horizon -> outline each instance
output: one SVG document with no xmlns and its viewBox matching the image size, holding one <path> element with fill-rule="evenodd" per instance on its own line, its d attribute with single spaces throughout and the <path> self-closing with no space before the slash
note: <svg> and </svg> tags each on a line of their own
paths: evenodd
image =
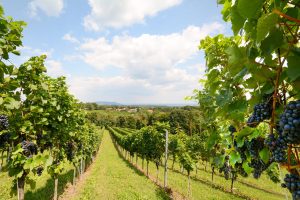
<svg viewBox="0 0 300 200">
<path fill-rule="evenodd" d="M 96 101 L 92 102 L 81 102 L 84 103 L 95 103 L 99 105 L 108 106 L 198 106 L 198 103 L 195 101 L 188 101 L 185 103 L 137 103 L 132 103 L 134 104 L 129 103 L 110 101 Z M 188 103 L 189 102 L 191 103 Z M 101 104 L 102 103 L 104 104 Z"/>
</svg>

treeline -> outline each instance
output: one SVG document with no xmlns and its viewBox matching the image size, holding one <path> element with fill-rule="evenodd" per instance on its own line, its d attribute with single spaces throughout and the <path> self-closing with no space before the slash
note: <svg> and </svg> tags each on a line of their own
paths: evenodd
<svg viewBox="0 0 300 200">
<path fill-rule="evenodd" d="M 87 118 L 92 122 L 99 126 L 128 128 L 133 129 L 140 129 L 144 127 L 153 125 L 157 122 L 165 123 L 169 124 L 171 133 L 175 134 L 177 130 L 181 130 L 188 135 L 199 134 L 203 131 L 203 127 L 201 126 L 203 118 L 199 109 L 195 107 L 182 107 L 178 108 L 156 108 L 150 112 L 144 108 L 140 108 L 137 112 L 133 113 L 124 112 L 113 110 L 98 110 L 88 111 Z"/>
</svg>

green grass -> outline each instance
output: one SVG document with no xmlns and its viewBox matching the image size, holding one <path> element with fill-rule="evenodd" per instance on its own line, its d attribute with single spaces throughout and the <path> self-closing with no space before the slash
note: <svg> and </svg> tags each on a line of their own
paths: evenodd
<svg viewBox="0 0 300 200">
<path fill-rule="evenodd" d="M 191 179 L 191 198 L 189 198 L 194 200 L 198 199 L 201 200 L 205 199 L 210 200 L 227 200 L 244 199 L 240 197 L 238 197 L 230 193 L 225 192 L 221 190 L 216 189 L 205 182 L 201 182 L 196 180 Z M 168 186 L 187 197 L 188 195 L 188 178 L 185 176 L 179 173 L 169 170 L 168 173 Z M 149 165 L 149 172 L 152 176 L 156 177 L 156 168 L 154 163 L 150 162 Z M 164 168 L 160 167 L 159 172 L 159 181 L 163 183 L 163 169 Z M 141 168 L 143 162 L 139 158 L 138 164 Z M 144 168 L 146 171 L 146 163 L 145 161 Z"/>
<path fill-rule="evenodd" d="M 111 200 L 118 199 L 122 200 L 147 199 L 169 199 L 166 193 L 148 179 L 141 173 L 131 166 L 128 162 L 123 160 L 118 154 L 114 147 L 108 132 L 105 132 L 103 138 L 98 157 L 92 167 L 89 175 L 85 181 L 84 185 L 80 188 L 77 188 L 78 192 L 75 198 L 77 200 L 102 199 L 104 200 L 108 199 Z"/>
<path fill-rule="evenodd" d="M 223 177 L 217 175 L 218 173 L 214 176 L 214 180 L 212 183 L 211 176 L 211 172 L 209 166 L 205 172 L 203 164 L 199 168 L 197 175 L 196 175 L 195 171 L 191 173 L 192 195 L 192 199 L 228 199 L 224 195 L 223 189 L 230 191 L 231 181 L 227 180 Z M 238 179 L 243 182 L 247 183 L 247 185 L 240 182 L 234 181 L 234 192 L 238 194 L 247 196 L 254 199 L 269 200 L 281 200 L 285 198 L 285 194 L 288 194 L 290 196 L 289 192 L 282 188 L 280 184 L 276 184 L 272 182 L 264 175 L 259 179 L 257 180 L 251 177 L 247 178 L 243 178 L 239 177 Z M 169 186 L 175 189 L 179 192 L 186 196 L 187 196 L 187 175 L 185 172 L 184 174 L 180 173 L 180 168 L 177 162 L 173 170 L 168 170 L 168 180 Z M 153 176 L 156 176 L 156 167 L 154 163 L 150 162 L 149 167 L 150 174 Z M 159 181 L 163 182 L 163 167 L 160 167 Z M 137 165 L 143 166 L 140 158 Z M 229 199 L 239 199 L 235 196 L 231 196 Z M 168 161 L 168 165 L 171 166 L 171 161 Z M 253 186 L 258 187 L 259 189 L 252 187 Z"/>
</svg>

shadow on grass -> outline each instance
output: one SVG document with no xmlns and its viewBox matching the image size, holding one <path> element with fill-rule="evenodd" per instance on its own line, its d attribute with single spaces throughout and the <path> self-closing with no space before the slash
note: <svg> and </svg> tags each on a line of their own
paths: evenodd
<svg viewBox="0 0 300 200">
<path fill-rule="evenodd" d="M 54 189 L 54 179 L 50 178 L 51 179 L 48 179 L 46 184 L 43 188 L 39 188 L 33 191 L 27 191 L 25 194 L 25 200 L 49 200 L 53 199 Z M 63 193 L 65 188 L 68 183 L 72 183 L 73 174 L 73 170 L 69 170 L 69 171 L 65 173 L 60 175 L 58 179 L 58 196 L 59 196 Z"/>
<path fill-rule="evenodd" d="M 156 192 L 156 196 L 161 198 L 162 199 L 167 200 L 171 200 L 170 196 L 161 188 L 157 188 L 155 192 Z"/>
<path fill-rule="evenodd" d="M 251 200 L 252 198 L 250 196 L 243 194 L 239 192 L 233 192 L 220 185 L 214 183 L 207 180 L 201 179 L 202 178 L 197 178 L 193 176 L 191 176 L 191 179 L 195 181 L 195 182 L 199 182 L 200 183 L 205 184 L 213 188 L 228 194 L 232 194 L 233 195 L 244 199 L 248 199 Z M 180 172 L 179 170 L 173 169 L 172 171 L 175 173 L 179 174 L 183 176 L 186 176 L 187 178 L 187 175 Z"/>
<path fill-rule="evenodd" d="M 118 153 L 119 158 L 123 159 L 122 160 L 127 166 L 128 167 L 134 171 L 134 172 L 140 176 L 145 176 L 144 173 L 139 170 L 131 163 L 127 160 L 126 160 L 122 154 L 118 149 L 115 143 L 112 141 L 115 148 L 115 149 Z"/>
<path fill-rule="evenodd" d="M 238 180 L 235 181 L 238 182 L 248 187 L 250 187 L 254 189 L 259 190 L 263 192 L 268 193 L 273 195 L 277 195 L 282 197 L 285 198 L 285 195 L 282 194 L 278 192 L 267 190 L 269 189 L 265 189 L 251 184 L 238 179 Z M 211 175 L 211 171 L 205 171 L 205 169 L 199 168 L 197 169 L 200 171 L 202 171 L 206 173 L 210 173 Z M 214 174 L 220 177 L 223 177 L 224 179 L 224 175 L 220 174 L 216 174 L 218 173 Z M 178 170 L 177 171 L 178 173 Z"/>
</svg>

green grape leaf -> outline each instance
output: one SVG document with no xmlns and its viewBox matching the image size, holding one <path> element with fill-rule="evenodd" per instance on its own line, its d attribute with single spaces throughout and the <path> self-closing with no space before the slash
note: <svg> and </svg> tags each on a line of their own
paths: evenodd
<svg viewBox="0 0 300 200">
<path fill-rule="evenodd" d="M 223 106 L 232 100 L 233 94 L 232 90 L 228 89 L 229 90 L 224 90 L 220 91 L 220 94 L 216 96 L 216 104 L 219 106 Z"/>
<path fill-rule="evenodd" d="M 28 176 L 26 179 L 26 184 L 29 184 L 32 191 L 33 190 L 36 188 L 36 180 L 32 179 L 31 180 Z"/>
<path fill-rule="evenodd" d="M 231 15 L 232 29 L 235 35 L 237 35 L 239 31 L 240 31 L 244 24 L 246 20 L 240 15 L 236 7 L 233 7 L 231 11 Z"/>
<path fill-rule="evenodd" d="M 222 3 L 223 5 L 222 13 L 223 17 L 224 22 L 225 21 L 228 21 L 228 18 L 230 13 L 231 5 L 231 1 L 226 0 L 226 1 Z"/>
<path fill-rule="evenodd" d="M 239 154 L 235 151 L 231 151 L 230 156 L 230 157 L 229 161 L 231 165 L 235 165 L 237 162 L 240 163 L 242 162 L 242 160 Z"/>
<path fill-rule="evenodd" d="M 278 16 L 274 13 L 271 13 L 264 15 L 258 19 L 257 30 L 257 39 L 256 37 L 257 42 L 260 42 L 265 39 L 268 34 L 276 25 L 278 18 Z"/>
<path fill-rule="evenodd" d="M 19 172 L 19 169 L 16 175 L 16 178 L 21 178 L 23 174 L 23 170 L 20 170 Z"/>
<path fill-rule="evenodd" d="M 229 57 L 229 64 L 234 65 L 239 63 L 240 61 L 241 56 L 242 58 L 242 53 L 237 45 L 233 45 L 235 46 L 230 47 L 225 51 Z"/>
<path fill-rule="evenodd" d="M 49 155 L 48 155 L 44 158 L 47 158 L 45 162 L 45 166 L 47 167 L 51 165 L 52 165 L 53 161 L 53 157 Z"/>
<path fill-rule="evenodd" d="M 237 6 L 237 8 L 241 16 L 243 16 L 245 18 L 255 18 L 256 15 L 258 11 L 262 8 L 263 4 L 263 1 L 261 0 L 252 0 L 251 2 L 248 0 L 239 0 Z"/>
<path fill-rule="evenodd" d="M 287 72 L 288 77 L 292 80 L 290 81 L 295 81 L 296 79 L 300 77 L 300 65 L 299 67 L 300 61 L 300 56 L 291 56 L 287 58 L 288 65 Z"/>
<path fill-rule="evenodd" d="M 248 162 L 244 162 L 242 166 L 246 173 L 249 174 L 254 170 L 250 167 Z"/>
<path fill-rule="evenodd" d="M 235 76 L 237 74 L 241 71 L 242 71 L 247 60 L 246 53 L 246 49 L 243 47 L 239 47 L 236 45 L 234 45 L 226 49 L 226 51 L 225 51 L 228 56 L 228 68 L 231 74 L 231 75 Z"/>
<path fill-rule="evenodd" d="M 15 99 L 11 98 L 6 98 L 6 102 L 7 101 L 9 102 L 4 106 L 8 109 L 18 109 L 20 107 L 21 103 L 20 101 L 16 101 Z"/>
<path fill-rule="evenodd" d="M 217 133 L 213 132 L 209 137 L 207 140 L 207 145 L 210 150 L 216 143 L 219 138 L 219 135 Z"/>
<path fill-rule="evenodd" d="M 27 159 L 23 167 L 25 170 L 28 169 L 30 169 L 30 171 L 33 167 L 33 158 L 29 158 L 28 161 Z"/>
<path fill-rule="evenodd" d="M 236 133 L 236 137 L 237 141 L 242 139 L 246 136 L 251 135 L 254 131 L 255 130 L 249 127 L 246 127 L 244 128 L 240 131 Z"/>
<path fill-rule="evenodd" d="M 220 167 L 224 164 L 224 160 L 225 156 L 221 155 L 223 156 L 216 156 L 210 159 L 211 163 L 212 161 L 214 165 L 218 167 Z"/>
<path fill-rule="evenodd" d="M 273 29 L 273 31 L 271 31 L 268 37 L 262 41 L 261 45 L 261 49 L 264 55 L 269 55 L 276 49 L 282 46 L 284 42 L 283 32 L 281 30 L 277 29 Z"/>
<path fill-rule="evenodd" d="M 20 56 L 20 51 L 15 50 L 13 51 L 12 52 L 12 53 L 18 56 Z"/>
<path fill-rule="evenodd" d="M 249 140 L 253 140 L 251 139 L 256 138 L 262 133 L 258 130 L 256 129 L 253 129 L 253 131 L 248 137 Z"/>
<path fill-rule="evenodd" d="M 259 153 L 260 157 L 263 161 L 263 162 L 267 164 L 269 161 L 270 157 L 270 153 L 268 149 L 266 148 L 262 149 Z"/>
</svg>

